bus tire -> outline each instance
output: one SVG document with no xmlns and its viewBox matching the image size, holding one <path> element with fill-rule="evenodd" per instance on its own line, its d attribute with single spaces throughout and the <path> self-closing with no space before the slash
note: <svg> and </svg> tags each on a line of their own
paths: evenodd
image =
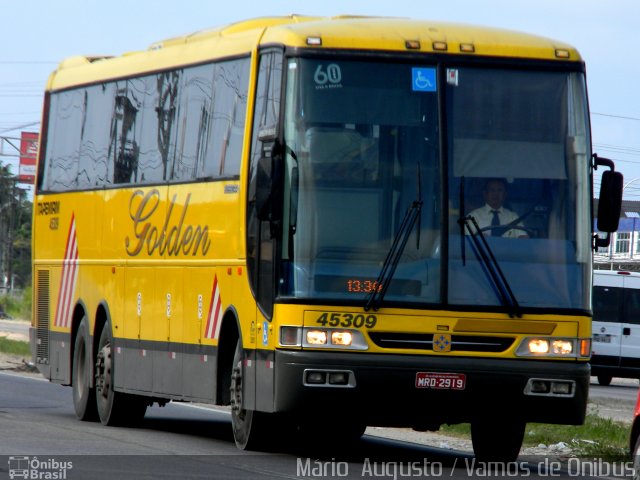
<svg viewBox="0 0 640 480">
<path fill-rule="evenodd" d="M 499 420 L 493 415 L 489 415 L 489 419 L 477 420 L 471 422 L 471 436 L 474 453 L 477 460 L 481 462 L 516 462 L 523 442 L 526 424 L 524 421 L 515 419 L 503 419 Z"/>
<path fill-rule="evenodd" d="M 131 426 L 141 421 L 146 412 L 148 401 L 143 397 L 115 391 L 113 382 L 114 378 L 113 373 L 114 369 L 113 356 L 113 341 L 109 324 L 105 324 L 100 335 L 95 369 L 96 383 L 96 402 L 98 414 L 102 424 L 110 426 Z"/>
<path fill-rule="evenodd" d="M 76 415 L 82 421 L 98 421 L 98 414 L 95 395 L 95 388 L 91 386 L 91 371 L 92 359 L 90 356 L 90 339 L 88 321 L 86 315 L 81 321 L 76 334 L 73 354 L 72 375 L 73 402 Z"/>
<path fill-rule="evenodd" d="M 242 400 L 243 394 L 243 355 L 242 340 L 240 337 L 237 342 L 232 364 L 230 384 L 230 399 L 232 426 L 234 438 L 237 447 L 242 450 L 261 450 L 267 448 L 268 437 L 275 415 L 267 413 L 244 409 Z M 273 429 L 270 434 L 273 436 Z"/>
<path fill-rule="evenodd" d="M 608 386 L 611 384 L 612 380 L 612 376 L 608 375 L 598 375 L 597 378 L 599 385 L 604 386 Z"/>
</svg>

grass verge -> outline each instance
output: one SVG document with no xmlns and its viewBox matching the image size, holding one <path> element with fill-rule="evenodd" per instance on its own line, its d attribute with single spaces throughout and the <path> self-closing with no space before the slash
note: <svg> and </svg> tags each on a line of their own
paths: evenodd
<svg viewBox="0 0 640 480">
<path fill-rule="evenodd" d="M 574 455 L 594 457 L 605 459 L 630 460 L 628 445 L 630 429 L 626 424 L 592 414 L 588 414 L 584 424 L 579 426 L 556 425 L 533 423 L 527 424 L 523 445 L 531 447 L 541 444 L 554 445 L 562 442 L 570 446 Z M 441 432 L 447 434 L 464 438 L 470 438 L 470 428 L 468 424 L 442 426 Z"/>
<path fill-rule="evenodd" d="M 0 310 L 3 310 L 14 318 L 29 319 L 31 316 L 32 294 L 32 287 L 27 287 L 18 295 L 0 295 Z"/>
<path fill-rule="evenodd" d="M 0 352 L 11 354 L 27 356 L 28 358 L 31 354 L 29 342 L 11 340 L 4 337 L 0 337 Z"/>
</svg>

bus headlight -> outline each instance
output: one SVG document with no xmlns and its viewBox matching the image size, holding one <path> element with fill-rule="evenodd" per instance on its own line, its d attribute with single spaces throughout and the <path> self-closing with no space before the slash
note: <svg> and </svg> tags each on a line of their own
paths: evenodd
<svg viewBox="0 0 640 480">
<path fill-rule="evenodd" d="M 353 329 L 317 328 L 290 326 L 281 326 L 280 331 L 279 345 L 285 347 L 329 348 L 344 349 L 367 350 L 368 346 L 364 336 L 360 331 Z"/>
<path fill-rule="evenodd" d="M 331 343 L 335 345 L 350 346 L 353 341 L 353 334 L 349 331 L 332 331 L 331 334 Z"/>
<path fill-rule="evenodd" d="M 313 345 L 323 345 L 327 344 L 327 332 L 323 330 L 308 330 L 306 333 L 306 343 Z"/>
<path fill-rule="evenodd" d="M 569 355 L 573 354 L 575 350 L 574 346 L 574 342 L 575 341 L 571 340 L 558 339 L 551 342 L 551 349 L 552 353 L 562 355 Z"/>
<path fill-rule="evenodd" d="M 314 328 L 309 328 L 305 327 L 303 330 L 303 342 L 302 347 L 315 347 L 344 349 L 367 350 L 368 345 L 363 334 L 359 331 L 355 329 Z"/>
<path fill-rule="evenodd" d="M 585 357 L 582 339 L 570 338 L 536 337 L 526 337 L 520 344 L 516 350 L 516 356 L 554 357 L 570 358 Z M 580 350 L 576 347 L 580 344 Z"/>
<path fill-rule="evenodd" d="M 549 341 L 546 339 L 531 339 L 528 344 L 528 349 L 530 353 L 535 354 L 545 354 L 549 352 Z"/>
</svg>

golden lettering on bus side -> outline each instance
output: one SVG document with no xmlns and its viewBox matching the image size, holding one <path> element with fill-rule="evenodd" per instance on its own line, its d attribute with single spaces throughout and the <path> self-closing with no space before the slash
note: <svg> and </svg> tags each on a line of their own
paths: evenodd
<svg viewBox="0 0 640 480">
<path fill-rule="evenodd" d="M 148 255 L 153 255 L 156 251 L 161 255 L 167 254 L 173 256 L 181 254 L 194 256 L 198 254 L 206 255 L 211 244 L 207 225 L 185 225 L 185 219 L 189 205 L 191 194 L 188 194 L 181 212 L 173 215 L 177 200 L 177 194 L 173 195 L 169 204 L 160 229 L 154 222 L 154 215 L 160 204 L 160 192 L 155 188 L 145 194 L 142 190 L 135 191 L 130 200 L 129 214 L 133 224 L 134 238 L 126 237 L 124 242 L 128 256 L 138 256 L 144 249 Z M 179 217 L 178 222 L 170 228 L 172 217 Z"/>
</svg>

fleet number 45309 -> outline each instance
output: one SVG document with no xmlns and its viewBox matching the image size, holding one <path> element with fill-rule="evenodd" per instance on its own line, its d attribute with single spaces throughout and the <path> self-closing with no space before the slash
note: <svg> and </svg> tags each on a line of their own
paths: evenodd
<svg viewBox="0 0 640 480">
<path fill-rule="evenodd" d="M 377 322 L 377 316 L 372 314 L 358 314 L 348 313 L 328 312 L 324 312 L 316 319 L 316 323 L 323 326 L 349 328 L 351 327 L 360 328 L 364 327 L 369 329 L 374 327 Z"/>
</svg>

